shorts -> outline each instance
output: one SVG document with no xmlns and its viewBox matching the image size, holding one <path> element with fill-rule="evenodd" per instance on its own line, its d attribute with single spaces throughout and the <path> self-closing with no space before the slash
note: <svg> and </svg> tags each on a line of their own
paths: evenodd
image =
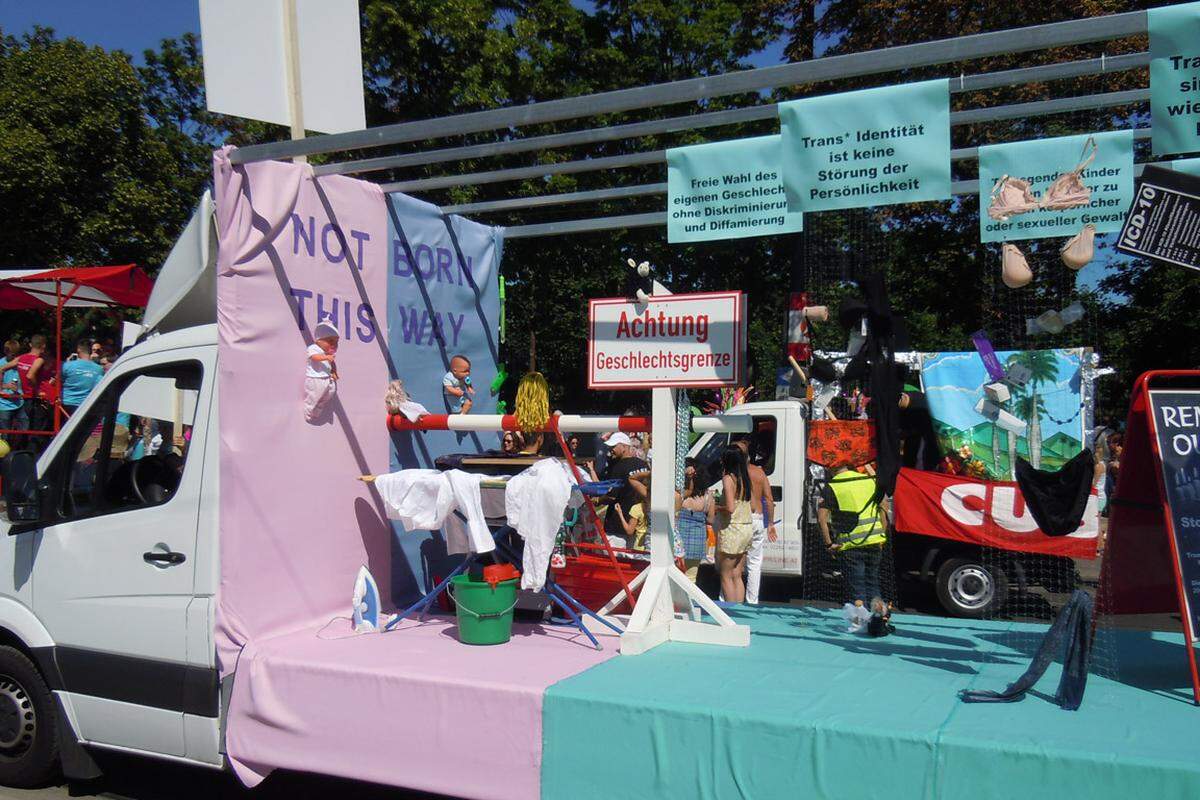
<svg viewBox="0 0 1200 800">
<path fill-rule="evenodd" d="M 740 555 L 745 553 L 749 550 L 753 537 L 753 526 L 748 523 L 732 523 L 718 532 L 717 551 L 727 555 Z"/>
</svg>

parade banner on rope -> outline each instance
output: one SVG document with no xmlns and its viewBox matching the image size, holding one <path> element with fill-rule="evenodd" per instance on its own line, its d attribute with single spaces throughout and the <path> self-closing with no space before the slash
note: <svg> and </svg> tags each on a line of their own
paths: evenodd
<svg viewBox="0 0 1200 800">
<path fill-rule="evenodd" d="M 979 147 L 980 238 L 983 243 L 1075 235 L 1084 224 L 1093 224 L 1099 234 L 1120 231 L 1133 194 L 1133 135 L 1127 130 Z M 1083 182 L 1092 190 L 1088 206 L 1063 211 L 1040 209 L 1013 216 L 1007 221 L 992 220 L 987 213 L 993 188 L 998 180 L 1006 175 L 1028 181 L 1035 196 L 1040 198 L 1048 187 L 1061 175 L 1076 168 L 1086 156 L 1085 149 L 1089 138 L 1095 138 L 1096 158 L 1082 173 Z"/>
<path fill-rule="evenodd" d="M 1167 163 L 1173 170 L 1198 177 L 1200 177 L 1200 158 L 1191 158 L 1189 159 L 1178 159 Z"/>
<path fill-rule="evenodd" d="M 1116 249 L 1130 255 L 1147 257 L 1163 262 L 1200 270 L 1200 180 L 1185 171 L 1149 164 L 1144 167 L 1131 208 L 1116 244 Z"/>
<path fill-rule="evenodd" d="M 1152 153 L 1156 155 L 1200 152 L 1200 51 L 1195 47 L 1200 38 L 1200 2 L 1183 4 L 1149 9 L 1147 13 L 1151 55 L 1150 76 L 1152 135 Z"/>
<path fill-rule="evenodd" d="M 668 173 L 668 243 L 677 243 L 750 237 L 802 231 L 802 213 L 789 213 L 781 177 L 781 136 L 775 135 L 671 149 L 667 151 Z"/>
<path fill-rule="evenodd" d="M 1099 529 L 1099 501 L 1094 489 L 1088 500 L 1078 530 L 1064 536 L 1048 536 L 1037 526 L 1017 482 L 978 480 L 966 477 L 902 468 L 898 477 L 893 502 L 895 527 L 898 531 L 914 533 L 1005 550 L 1087 559 L 1095 559 Z"/>
<path fill-rule="evenodd" d="M 945 199 L 951 197 L 949 107 L 949 85 L 945 79 L 890 87 L 883 87 L 792 101 L 779 104 L 782 138 L 782 164 L 789 211 L 818 211 Z"/>
</svg>

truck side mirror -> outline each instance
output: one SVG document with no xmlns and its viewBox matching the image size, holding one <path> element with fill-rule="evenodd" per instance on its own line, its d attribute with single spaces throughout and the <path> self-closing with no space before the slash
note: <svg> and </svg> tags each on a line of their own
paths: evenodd
<svg viewBox="0 0 1200 800">
<path fill-rule="evenodd" d="M 35 523 L 40 520 L 42 508 L 41 493 L 37 478 L 37 461 L 32 451 L 18 451 L 10 454 L 5 472 L 4 485 L 4 497 L 9 521 L 13 523 Z"/>
</svg>

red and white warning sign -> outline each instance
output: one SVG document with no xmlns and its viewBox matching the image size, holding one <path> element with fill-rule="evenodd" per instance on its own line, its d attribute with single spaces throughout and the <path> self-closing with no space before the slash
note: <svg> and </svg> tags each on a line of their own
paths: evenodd
<svg viewBox="0 0 1200 800">
<path fill-rule="evenodd" d="M 589 389 L 632 389 L 656 387 L 719 387 L 740 385 L 744 378 L 746 337 L 745 295 L 741 291 L 654 296 L 645 305 L 626 298 L 591 299 L 589 311 Z"/>
</svg>

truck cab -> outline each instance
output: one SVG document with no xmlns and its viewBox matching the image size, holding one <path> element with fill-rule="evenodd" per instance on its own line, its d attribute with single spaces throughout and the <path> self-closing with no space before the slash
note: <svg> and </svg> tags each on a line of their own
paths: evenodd
<svg viewBox="0 0 1200 800">
<path fill-rule="evenodd" d="M 80 744 L 218 768 L 223 765 L 220 718 L 220 694 L 213 633 L 214 601 L 219 578 L 217 528 L 218 457 L 217 344 L 210 222 L 211 204 L 207 197 L 163 267 L 146 312 L 144 339 L 125 351 L 40 455 L 17 451 L 9 455 L 4 488 L 6 507 L 0 526 L 0 558 L 12 568 L 0 571 L 0 784 L 31 787 L 47 781 L 60 761 L 67 778 L 87 778 L 99 773 Z"/>
</svg>

